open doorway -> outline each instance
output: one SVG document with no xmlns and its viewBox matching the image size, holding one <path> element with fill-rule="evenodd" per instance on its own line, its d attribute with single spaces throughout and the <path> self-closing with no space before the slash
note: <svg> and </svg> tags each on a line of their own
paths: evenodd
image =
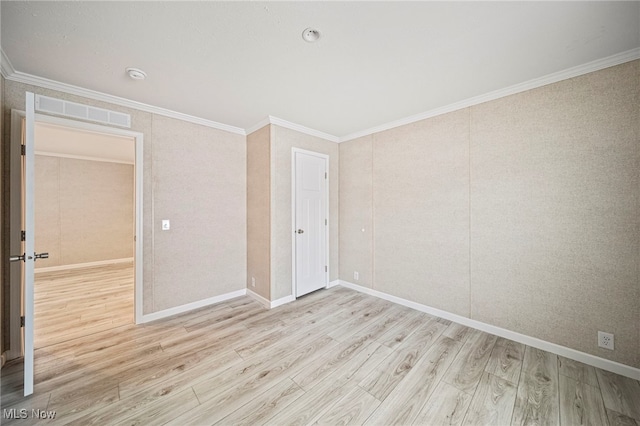
<svg viewBox="0 0 640 426">
<path fill-rule="evenodd" d="M 25 397 L 33 393 L 34 383 L 34 270 L 36 260 L 40 261 L 46 258 L 46 247 L 35 247 L 34 201 L 35 123 L 45 123 L 83 131 L 126 137 L 135 141 L 134 192 L 135 199 L 134 240 L 134 321 L 137 325 L 142 322 L 142 279 L 143 251 L 142 224 L 143 134 L 125 129 L 110 127 L 34 113 L 34 94 L 26 93 L 26 111 L 11 110 L 10 176 L 9 182 L 10 192 L 9 238 L 11 254 L 11 268 L 7 269 L 10 278 L 9 299 L 9 350 L 5 352 L 6 358 L 13 366 L 6 372 L 18 381 L 8 383 L 4 374 L 7 369 L 3 368 L 2 388 L 10 387 L 12 396 L 24 393 Z M 19 371 L 24 371 L 24 380 L 17 380 Z"/>
<path fill-rule="evenodd" d="M 37 122 L 35 126 L 34 202 L 35 218 L 35 245 L 50 253 L 48 258 L 35 262 L 34 308 L 34 349 L 38 349 L 134 323 L 135 181 L 135 138 L 78 129 L 56 124 Z"/>
</svg>

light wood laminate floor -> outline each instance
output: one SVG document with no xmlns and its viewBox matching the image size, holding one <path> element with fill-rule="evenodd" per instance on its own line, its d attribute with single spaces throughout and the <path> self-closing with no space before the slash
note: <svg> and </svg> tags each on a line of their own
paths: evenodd
<svg viewBox="0 0 640 426">
<path fill-rule="evenodd" d="M 134 319 L 134 271 L 132 262 L 51 272 L 35 273 L 34 296 L 34 348 L 43 348 L 55 344 L 133 323 Z"/>
<path fill-rule="evenodd" d="M 22 398 L 20 363 L 11 364 L 2 369 L 2 409 L 35 409 L 56 411 L 55 420 L 2 420 L 2 424 L 52 424 L 237 425 L 342 424 L 501 425 L 546 424 L 577 425 L 640 425 L 640 382 L 633 380 L 353 291 L 340 287 L 322 290 L 275 309 L 267 311 L 248 296 L 141 326 L 128 324 L 37 349 L 34 396 Z"/>
</svg>

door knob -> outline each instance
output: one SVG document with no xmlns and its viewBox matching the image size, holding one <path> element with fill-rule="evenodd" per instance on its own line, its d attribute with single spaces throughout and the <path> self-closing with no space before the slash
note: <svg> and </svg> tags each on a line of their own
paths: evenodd
<svg viewBox="0 0 640 426">
<path fill-rule="evenodd" d="M 18 255 L 10 256 L 10 262 L 21 261 L 25 261 L 25 256 L 24 254 L 22 255 Z"/>
<path fill-rule="evenodd" d="M 40 259 L 45 259 L 49 258 L 49 253 L 45 252 L 43 253 L 34 253 L 34 256 L 35 260 Z"/>
<path fill-rule="evenodd" d="M 298 228 L 297 233 L 300 234 L 304 233 L 304 230 L 300 229 L 299 230 Z"/>
</svg>

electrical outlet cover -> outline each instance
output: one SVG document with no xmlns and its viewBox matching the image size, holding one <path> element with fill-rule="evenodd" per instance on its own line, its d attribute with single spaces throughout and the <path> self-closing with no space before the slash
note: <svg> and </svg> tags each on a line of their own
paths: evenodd
<svg viewBox="0 0 640 426">
<path fill-rule="evenodd" d="M 614 350 L 614 336 L 612 333 L 608 333 L 600 331 L 598 331 L 598 346 L 605 349 Z"/>
</svg>

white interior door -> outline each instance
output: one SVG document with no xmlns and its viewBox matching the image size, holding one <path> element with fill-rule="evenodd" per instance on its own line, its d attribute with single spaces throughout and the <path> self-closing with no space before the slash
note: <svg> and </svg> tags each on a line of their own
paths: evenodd
<svg viewBox="0 0 640 426">
<path fill-rule="evenodd" d="M 24 294 L 23 305 L 24 319 L 24 396 L 33 394 L 34 382 L 34 332 L 33 328 L 34 320 L 34 265 L 37 258 L 46 256 L 43 254 L 36 254 L 34 244 L 34 232 L 35 228 L 34 219 L 34 143 L 35 121 L 35 98 L 33 93 L 27 92 L 26 97 L 25 111 L 26 115 L 24 134 L 23 179 L 24 194 L 23 199 L 23 210 L 25 238 L 24 245 Z"/>
<path fill-rule="evenodd" d="M 33 93 L 27 92 L 24 119 L 12 112 L 12 120 L 18 120 L 19 125 L 12 127 L 10 181 L 10 205 L 9 230 L 11 257 L 10 277 L 11 319 L 11 358 L 23 355 L 24 379 L 24 396 L 33 394 L 34 380 L 33 313 L 34 263 L 39 256 L 34 251 L 34 162 L 34 144 L 35 98 Z"/>
<path fill-rule="evenodd" d="M 295 293 L 296 297 L 315 291 L 328 285 L 327 239 L 328 220 L 327 207 L 328 181 L 327 172 L 328 158 L 324 155 L 294 149 L 293 153 L 294 181 L 294 235 L 295 249 L 294 253 L 295 283 Z"/>
<path fill-rule="evenodd" d="M 33 93 L 27 92 L 25 101 L 25 116 L 23 120 L 12 112 L 12 121 L 17 119 L 20 124 L 12 127 L 10 181 L 10 205 L 9 230 L 11 257 L 10 277 L 11 287 L 11 357 L 23 356 L 24 378 L 24 396 L 33 394 L 34 382 L 33 310 L 34 302 L 34 264 L 37 257 L 46 257 L 46 254 L 37 255 L 34 250 L 34 145 L 35 99 Z M 16 308 L 21 305 L 20 313 Z"/>
</svg>

